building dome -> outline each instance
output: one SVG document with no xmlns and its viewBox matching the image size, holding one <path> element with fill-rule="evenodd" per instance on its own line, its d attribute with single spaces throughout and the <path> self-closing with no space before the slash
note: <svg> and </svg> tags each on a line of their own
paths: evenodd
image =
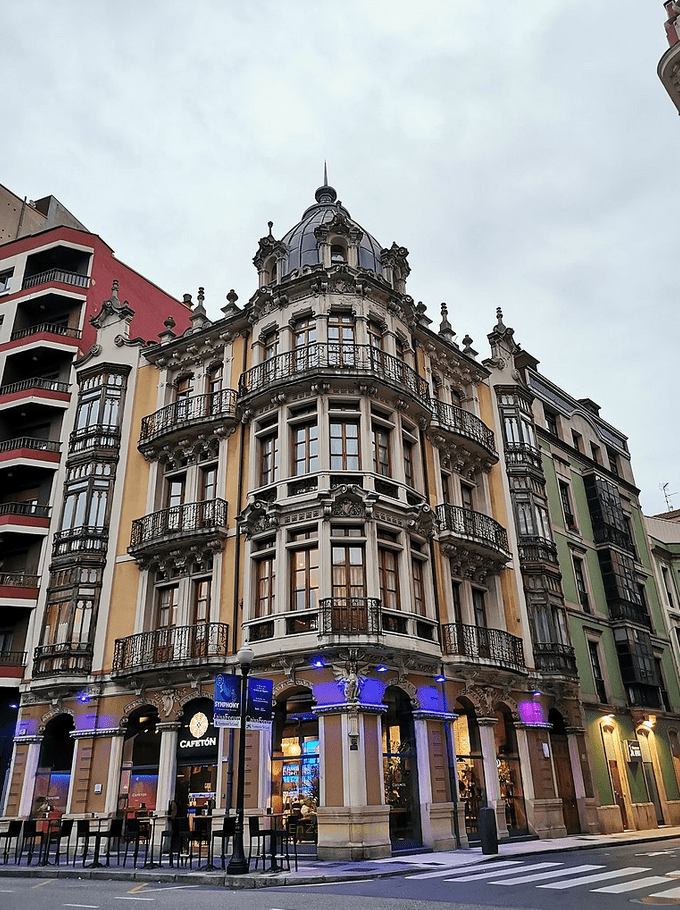
<svg viewBox="0 0 680 910">
<path fill-rule="evenodd" d="M 299 223 L 289 230 L 282 239 L 286 252 L 282 262 L 281 277 L 285 276 L 294 270 L 308 265 L 313 266 L 321 262 L 317 230 L 326 225 L 332 230 L 336 224 L 341 232 L 358 238 L 358 268 L 374 271 L 378 275 L 384 274 L 380 255 L 382 247 L 378 241 L 351 218 L 350 213 L 337 199 L 337 191 L 326 183 L 315 192 L 316 203 L 306 209 Z"/>
</svg>

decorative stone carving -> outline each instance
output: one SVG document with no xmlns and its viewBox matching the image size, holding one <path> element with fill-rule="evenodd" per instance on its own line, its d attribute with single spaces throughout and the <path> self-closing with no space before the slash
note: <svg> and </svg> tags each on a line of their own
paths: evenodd
<svg viewBox="0 0 680 910">
<path fill-rule="evenodd" d="M 366 491 L 356 485 L 341 485 L 328 492 L 319 495 L 319 499 L 323 509 L 323 520 L 340 517 L 353 518 L 372 519 L 374 506 L 378 499 L 377 494 Z"/>
<path fill-rule="evenodd" d="M 271 503 L 261 500 L 257 500 L 247 506 L 238 518 L 239 524 L 249 539 L 255 534 L 270 530 L 274 530 L 279 526 L 281 507 L 277 502 Z"/>
<path fill-rule="evenodd" d="M 424 537 L 429 538 L 433 538 L 436 527 L 436 517 L 433 509 L 424 502 L 410 508 L 408 512 L 407 527 Z"/>
</svg>

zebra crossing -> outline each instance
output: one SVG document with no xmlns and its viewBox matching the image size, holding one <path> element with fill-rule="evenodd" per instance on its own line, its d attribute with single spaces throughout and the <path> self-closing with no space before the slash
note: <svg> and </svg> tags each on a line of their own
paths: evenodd
<svg viewBox="0 0 680 910">
<path fill-rule="evenodd" d="M 559 861 L 532 862 L 518 859 L 486 863 L 473 867 L 455 869 L 445 868 L 406 876 L 408 880 L 439 879 L 453 885 L 476 882 L 489 886 L 510 887 L 519 885 L 534 884 L 536 888 L 559 891 L 585 887 L 592 893 L 619 894 L 650 889 L 649 898 L 680 899 L 680 869 L 661 874 L 644 875 L 652 871 L 649 866 L 628 866 L 615 869 L 607 868 L 604 864 L 587 863 L 571 866 Z"/>
</svg>

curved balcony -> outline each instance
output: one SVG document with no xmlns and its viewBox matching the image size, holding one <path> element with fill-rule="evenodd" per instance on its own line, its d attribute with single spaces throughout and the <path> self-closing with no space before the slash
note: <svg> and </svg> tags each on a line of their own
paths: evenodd
<svg viewBox="0 0 680 910">
<path fill-rule="evenodd" d="M 326 635 L 336 635 L 346 637 L 369 636 L 376 636 L 381 634 L 381 603 L 379 599 L 360 597 L 333 597 L 321 599 L 319 603 L 320 615 L 319 636 Z"/>
<path fill-rule="evenodd" d="M 69 446 L 71 454 L 90 449 L 95 450 L 103 450 L 110 454 L 112 450 L 117 452 L 120 446 L 121 434 L 121 429 L 117 425 L 94 424 L 92 425 L 74 430 L 69 436 Z"/>
<path fill-rule="evenodd" d="M 36 647 L 34 654 L 33 677 L 60 676 L 86 675 L 91 671 L 93 656 L 93 647 L 90 643 L 64 642 Z"/>
<path fill-rule="evenodd" d="M 486 560 L 493 565 L 505 564 L 510 557 L 506 530 L 492 518 L 484 514 L 462 507 L 449 504 L 439 504 L 436 509 L 437 520 L 439 528 L 440 543 L 451 551 L 473 554 Z"/>
<path fill-rule="evenodd" d="M 54 536 L 53 545 L 53 557 L 70 556 L 76 554 L 100 554 L 104 555 L 108 544 L 108 529 L 99 527 L 79 526 L 57 532 Z"/>
<path fill-rule="evenodd" d="M 531 563 L 536 563 L 540 564 L 547 563 L 554 565 L 558 565 L 557 545 L 551 540 L 540 537 L 536 537 L 520 536 L 518 546 L 519 559 L 522 564 Z"/>
<path fill-rule="evenodd" d="M 492 666 L 517 672 L 524 672 L 526 668 L 522 640 L 506 631 L 456 623 L 442 624 L 442 649 L 446 655 L 464 657 L 466 662 Z"/>
<path fill-rule="evenodd" d="M 431 409 L 427 381 L 401 360 L 369 345 L 344 345 L 316 342 L 298 350 L 281 354 L 244 372 L 239 379 L 239 399 L 247 398 L 263 391 L 269 393 L 272 389 L 295 382 L 337 377 L 368 378 L 385 384 L 403 394 L 407 394 L 423 408 Z"/>
<path fill-rule="evenodd" d="M 174 663 L 180 663 L 186 668 L 187 664 L 215 664 L 222 667 L 228 654 L 228 625 L 223 623 L 203 623 L 194 625 L 165 628 L 135 634 L 115 641 L 112 669 L 112 675 L 119 677 L 140 672 L 156 670 L 159 666 Z"/>
<path fill-rule="evenodd" d="M 32 463 L 38 463 L 42 466 L 49 467 L 58 467 L 61 446 L 59 442 L 42 438 L 22 437 L 16 437 L 0 442 L 0 463 L 4 463 L 18 461 Z"/>
<path fill-rule="evenodd" d="M 62 269 L 54 268 L 24 278 L 22 285 L 22 289 L 29 289 L 47 283 L 59 283 L 88 289 L 90 281 L 89 276 Z"/>
<path fill-rule="evenodd" d="M 509 473 L 522 473 L 527 470 L 532 470 L 537 471 L 543 474 L 542 461 L 540 450 L 529 443 L 525 442 L 507 442 L 505 445 L 505 462 Z"/>
<path fill-rule="evenodd" d="M 148 515 L 133 521 L 130 544 L 128 551 L 135 558 L 153 555 L 167 549 L 168 545 L 175 547 L 179 545 L 185 546 L 217 539 L 222 540 L 227 536 L 227 517 L 228 503 L 220 499 L 185 504 L 171 507 Z"/>
<path fill-rule="evenodd" d="M 536 669 L 545 673 L 574 676 L 578 676 L 574 648 L 570 645 L 557 642 L 534 642 L 533 647 Z"/>
<path fill-rule="evenodd" d="M 39 399 L 41 404 L 67 406 L 70 398 L 69 383 L 40 377 L 34 377 L 0 386 L 0 408 L 7 408 L 24 402 L 28 399 Z"/>
<path fill-rule="evenodd" d="M 432 441 L 437 447 L 447 449 L 453 446 L 466 451 L 474 458 L 478 459 L 484 464 L 490 466 L 498 461 L 494 434 L 479 417 L 457 406 L 436 400 L 432 400 L 433 417 L 427 432 Z"/>
<path fill-rule="evenodd" d="M 21 532 L 32 530 L 47 530 L 49 526 L 50 507 L 28 502 L 8 502 L 0 504 L 0 528 L 7 530 L 14 529 Z"/>
<path fill-rule="evenodd" d="M 141 432 L 138 444 L 139 450 L 147 457 L 155 457 L 163 446 L 186 437 L 194 431 L 197 433 L 213 426 L 220 426 L 226 421 L 236 421 L 237 394 L 235 390 L 227 389 L 219 392 L 193 396 L 179 400 L 142 419 Z"/>
</svg>

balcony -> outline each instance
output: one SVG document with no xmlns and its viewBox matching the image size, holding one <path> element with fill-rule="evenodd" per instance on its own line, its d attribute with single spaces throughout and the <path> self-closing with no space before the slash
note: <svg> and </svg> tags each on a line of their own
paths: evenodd
<svg viewBox="0 0 680 910">
<path fill-rule="evenodd" d="M 320 600 L 320 621 L 319 636 L 326 635 L 335 635 L 348 637 L 369 636 L 377 636 L 381 634 L 381 603 L 379 599 L 359 597 L 333 597 Z"/>
<path fill-rule="evenodd" d="M 522 473 L 528 470 L 538 471 L 543 474 L 542 462 L 540 450 L 528 443 L 524 442 L 508 442 L 505 446 L 505 460 L 507 469 L 511 473 Z"/>
<path fill-rule="evenodd" d="M 330 343 L 313 343 L 306 347 L 278 355 L 267 361 L 254 367 L 242 374 L 239 383 L 239 398 L 243 399 L 262 391 L 268 392 L 273 388 L 290 384 L 296 381 L 338 377 L 367 378 L 386 384 L 402 394 L 407 394 L 420 405 L 430 411 L 431 407 L 427 382 L 409 366 L 399 359 L 369 345 L 341 345 Z"/>
<path fill-rule="evenodd" d="M 533 651 L 537 670 L 547 673 L 574 676 L 578 676 L 574 648 L 570 645 L 554 642 L 533 642 Z"/>
<path fill-rule="evenodd" d="M 221 668 L 228 654 L 228 625 L 223 623 L 206 623 L 186 626 L 166 628 L 140 633 L 124 638 L 116 639 L 112 667 L 112 674 L 117 677 L 155 669 L 162 665 L 179 662 L 183 665 L 214 663 Z"/>
<path fill-rule="evenodd" d="M 615 545 L 635 556 L 636 552 L 634 544 L 627 530 L 619 528 L 613 525 L 593 520 L 592 522 L 594 542 L 599 545 Z"/>
<path fill-rule="evenodd" d="M 0 408 L 8 408 L 24 402 L 28 399 L 34 400 L 38 399 L 41 404 L 51 405 L 55 404 L 67 406 L 70 398 L 69 383 L 38 377 L 34 377 L 0 386 Z"/>
<path fill-rule="evenodd" d="M 427 434 L 440 449 L 452 446 L 463 449 L 489 466 L 498 461 L 493 431 L 488 428 L 479 417 L 457 406 L 434 400 L 432 401 L 433 417 Z"/>
<path fill-rule="evenodd" d="M 94 424 L 90 426 L 77 429 L 70 434 L 69 441 L 69 449 L 71 454 L 91 449 L 110 453 L 113 451 L 117 452 L 120 446 L 121 434 L 120 428 L 115 425 Z"/>
<path fill-rule="evenodd" d="M 612 622 L 617 623 L 627 623 L 632 622 L 650 629 L 652 628 L 651 619 L 646 607 L 644 605 L 636 603 L 620 598 L 607 598 L 609 616 Z"/>
<path fill-rule="evenodd" d="M 179 505 L 156 512 L 133 521 L 129 551 L 133 557 L 149 556 L 162 551 L 169 545 L 176 546 L 180 543 L 187 546 L 216 538 L 223 540 L 227 534 L 227 515 L 228 503 L 221 499 Z"/>
<path fill-rule="evenodd" d="M 537 564 L 548 563 L 554 565 L 558 565 L 557 547 L 554 541 L 540 537 L 532 537 L 523 536 L 519 537 L 518 550 L 520 562 L 524 565 L 528 563 Z"/>
<path fill-rule="evenodd" d="M 42 284 L 53 283 L 59 283 L 77 287 L 85 288 L 89 287 L 90 280 L 89 276 L 66 270 L 57 268 L 53 268 L 24 278 L 22 285 L 24 290 L 36 287 Z"/>
<path fill-rule="evenodd" d="M 51 676 L 63 677 L 68 676 L 85 676 L 91 671 L 93 655 L 93 647 L 88 643 L 63 642 L 49 645 L 40 646 L 35 649 L 34 656 L 33 676 L 37 678 Z"/>
<path fill-rule="evenodd" d="M 98 555 L 101 559 L 105 555 L 108 543 L 108 528 L 81 526 L 57 532 L 54 536 L 53 545 L 53 558 L 77 555 Z"/>
<path fill-rule="evenodd" d="M 138 446 L 139 450 L 147 457 L 155 457 L 162 445 L 184 438 L 193 431 L 199 432 L 212 425 L 222 425 L 225 420 L 236 421 L 237 391 L 228 389 L 219 392 L 193 396 L 179 400 L 143 418 Z"/>
<path fill-rule="evenodd" d="M 47 531 L 49 524 L 50 507 L 29 502 L 6 502 L 0 504 L 0 528 L 7 530 L 13 529 L 24 532 L 31 529 L 35 530 L 40 529 Z"/>
<path fill-rule="evenodd" d="M 78 342 L 82 337 L 82 331 L 65 325 L 49 323 L 41 323 L 12 332 L 10 338 L 10 342 L 26 339 L 30 339 L 35 340 L 35 336 L 45 336 L 45 340 L 62 339 L 67 338 Z"/>
<path fill-rule="evenodd" d="M 0 678 L 14 678 L 21 679 L 26 663 L 27 654 L 23 651 L 0 651 Z"/>
<path fill-rule="evenodd" d="M 450 549 L 462 548 L 469 552 L 488 559 L 494 564 L 505 564 L 509 558 L 507 532 L 500 524 L 487 515 L 462 507 L 449 504 L 439 504 L 436 509 L 440 541 Z"/>
<path fill-rule="evenodd" d="M 30 607 L 34 606 L 38 595 L 38 589 L 40 576 L 21 572 L 10 572 L 8 573 L 0 573 L 0 602 L 5 601 L 10 601 L 14 604 L 17 601 L 26 601 L 25 606 Z M 7 606 L 4 602 L 2 605 Z"/>
<path fill-rule="evenodd" d="M 60 442 L 42 438 L 20 437 L 0 441 L 0 464 L 19 461 L 39 464 L 47 467 L 58 466 L 60 454 Z"/>
<path fill-rule="evenodd" d="M 526 671 L 522 640 L 502 630 L 492 629 L 458 623 L 442 624 L 442 649 L 446 655 L 465 657 L 470 663 L 487 665 L 517 672 Z"/>
</svg>

